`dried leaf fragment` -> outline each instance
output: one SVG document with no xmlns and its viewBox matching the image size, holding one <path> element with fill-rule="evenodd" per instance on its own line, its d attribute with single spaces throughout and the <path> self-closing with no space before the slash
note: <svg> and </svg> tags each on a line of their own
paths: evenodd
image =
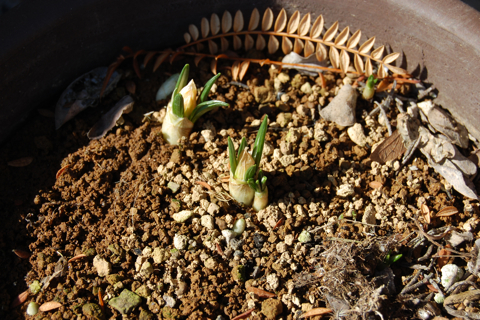
<svg viewBox="0 0 480 320">
<path fill-rule="evenodd" d="M 41 305 L 39 308 L 40 311 L 45 312 L 57 309 L 61 307 L 62 305 L 62 304 L 56 301 L 49 301 L 51 302 L 47 302 Z"/>
<path fill-rule="evenodd" d="M 329 308 L 324 308 L 320 307 L 318 308 L 314 308 L 307 312 L 303 314 L 299 317 L 300 319 L 303 318 L 316 316 L 321 315 L 325 315 L 333 312 L 333 310 Z"/>
<path fill-rule="evenodd" d="M 12 301 L 11 306 L 11 307 L 15 307 L 19 305 L 20 305 L 26 301 L 29 295 L 30 290 L 28 288 L 27 290 L 21 293 Z"/>
<path fill-rule="evenodd" d="M 80 254 L 76 256 L 69 259 L 68 262 L 69 263 L 73 261 L 81 259 L 85 257 L 86 257 L 88 256 L 84 254 Z"/>
<path fill-rule="evenodd" d="M 423 203 L 421 206 L 421 211 L 422 215 L 424 218 L 427 224 L 430 224 L 431 222 L 431 213 L 429 207 Z"/>
<path fill-rule="evenodd" d="M 61 169 L 57 171 L 56 175 L 56 179 L 58 179 L 70 166 L 71 165 L 67 165 L 61 168 Z"/>
<path fill-rule="evenodd" d="M 238 320 L 246 318 L 256 309 L 254 308 L 251 309 L 231 319 L 232 320 Z"/>
<path fill-rule="evenodd" d="M 384 164 L 388 161 L 397 160 L 405 153 L 406 149 L 403 143 L 403 140 L 398 130 L 393 132 L 391 136 L 386 138 L 372 153 L 369 158 L 373 161 L 379 162 L 380 164 Z"/>
<path fill-rule="evenodd" d="M 245 289 L 249 292 L 251 292 L 258 296 L 262 298 L 271 298 L 276 297 L 276 294 L 272 293 L 266 291 L 255 287 L 250 286 Z"/>
<path fill-rule="evenodd" d="M 15 167 L 23 167 L 27 166 L 32 163 L 33 159 L 33 157 L 25 157 L 17 159 L 7 162 L 8 166 Z"/>
<path fill-rule="evenodd" d="M 443 208 L 434 216 L 439 217 L 444 217 L 453 215 L 459 212 L 457 208 L 453 206 L 448 206 Z"/>
<path fill-rule="evenodd" d="M 13 249 L 15 250 L 12 250 L 19 258 L 26 259 L 30 258 L 31 255 L 32 254 L 23 250 Z"/>
</svg>

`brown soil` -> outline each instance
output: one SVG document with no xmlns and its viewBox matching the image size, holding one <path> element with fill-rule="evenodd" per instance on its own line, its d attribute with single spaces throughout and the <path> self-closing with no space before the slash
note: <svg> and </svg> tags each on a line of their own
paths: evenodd
<svg viewBox="0 0 480 320">
<path fill-rule="evenodd" d="M 464 211 L 467 200 L 453 191 L 451 199 L 443 189 L 442 179 L 417 153 L 410 163 L 419 169 L 414 171 L 406 167 L 396 172 L 391 164 L 382 166 L 369 161 L 370 147 L 359 147 L 349 139 L 345 129 L 319 119 L 317 104 L 321 93 L 306 94 L 299 89 L 304 82 L 319 87 L 320 79 L 289 73 L 292 80 L 281 89 L 290 97 L 286 103 L 277 102 L 272 82 L 278 74 L 265 68 L 252 68 L 247 75 L 249 89 L 230 83 L 229 69 L 219 69 L 223 73 L 211 98 L 227 101 L 231 106 L 206 115 L 197 122 L 188 142 L 180 146 L 165 145 L 161 132 L 161 125 L 153 116 L 143 117 L 145 113 L 162 108 L 154 100 L 156 90 L 169 75 L 180 70 L 183 62 L 167 66 L 152 75 L 147 67 L 142 81 L 124 64 L 124 77 L 115 91 L 105 98 L 100 106 L 88 109 L 55 132 L 51 110 L 41 110 L 30 118 L 2 148 L 0 165 L 3 176 L 1 187 L 2 220 L 0 238 L 1 256 L 0 317 L 4 319 L 23 319 L 28 301 L 43 303 L 54 300 L 63 304 L 59 309 L 37 315 L 35 319 L 85 319 L 85 303 L 99 303 L 98 290 L 102 291 L 106 318 L 119 319 L 123 316 L 107 303 L 127 288 L 143 297 L 141 304 L 128 314 L 131 319 L 165 318 L 214 319 L 221 315 L 228 320 L 254 307 L 253 319 L 264 319 L 279 311 L 284 319 L 292 319 L 313 307 L 331 307 L 328 297 L 333 296 L 371 316 L 379 309 L 386 318 L 411 318 L 418 307 L 396 297 L 403 286 L 402 277 L 412 275 L 411 265 L 426 252 L 429 242 L 413 250 L 405 244 L 416 236 L 415 215 L 422 202 L 435 212 L 446 206 L 455 206 L 461 212 L 451 217 L 435 219 L 429 226 L 420 218 L 426 228 L 453 225 L 460 228 L 470 218 L 478 219 L 478 205 Z M 262 164 L 268 180 L 270 206 L 263 212 L 257 213 L 225 199 L 227 185 L 220 180 L 227 175 L 227 135 L 237 142 L 244 135 L 252 145 L 259 121 L 265 114 L 278 123 L 291 116 L 286 127 L 272 126 L 267 133 L 268 149 Z M 89 141 L 86 134 L 93 125 L 125 92 L 127 79 L 136 83 L 134 112 L 125 116 L 125 124 L 114 129 L 99 141 Z M 388 251 L 403 253 L 404 258 L 391 266 L 397 290 L 375 295 L 381 264 Z M 28 298 L 21 306 L 11 307 L 12 301 L 34 281 L 52 275 L 58 265 L 64 270 L 41 292 Z M 359 100 L 356 117 L 374 143 L 385 137 L 387 131 L 375 121 L 368 127 L 364 116 L 373 106 Z M 220 232 L 241 217 L 247 219 L 247 227 L 236 250 L 228 246 Z M 274 293 L 281 305 L 262 306 L 266 299 L 247 292 L 250 286 Z M 210 77 L 206 63 L 190 72 L 196 83 L 205 83 Z M 337 85 L 345 83 L 339 75 L 327 75 L 327 100 L 334 95 Z M 101 275 L 93 265 L 95 256 L 110 262 L 109 276 Z M 187 250 L 175 250 L 173 244 L 174 235 L 186 235 L 190 241 Z M 173 221 L 173 214 L 186 209 L 194 210 L 193 218 L 181 223 Z M 376 227 L 361 223 L 365 209 L 376 211 Z M 8 161 L 33 156 L 33 163 L 23 167 L 7 166 Z M 201 215 L 214 214 L 215 228 L 210 230 L 200 224 Z M 354 186 L 354 195 L 338 197 L 336 188 L 346 184 Z M 297 238 L 303 230 L 311 230 L 312 242 L 301 244 Z M 58 262 L 61 257 L 71 258 L 81 254 L 87 255 L 64 265 Z M 22 259 L 13 253 L 14 249 L 30 252 L 30 259 Z M 206 141 L 201 130 L 213 130 L 213 141 Z M 167 185 L 173 181 L 181 186 L 175 194 Z M 153 271 L 140 270 L 145 261 L 152 263 Z M 173 308 L 166 305 L 165 295 L 175 300 Z M 210 192 L 196 181 L 207 182 L 213 188 Z M 160 248 L 167 254 L 164 262 L 157 255 Z M 371 181 L 380 182 L 381 189 L 370 188 Z M 66 170 L 55 180 L 56 171 L 67 166 Z M 472 243 L 468 243 L 458 250 L 469 251 Z M 424 285 L 415 294 L 430 292 Z M 462 258 L 454 258 L 458 264 L 466 265 Z M 261 97 L 259 87 L 270 93 Z"/>
</svg>

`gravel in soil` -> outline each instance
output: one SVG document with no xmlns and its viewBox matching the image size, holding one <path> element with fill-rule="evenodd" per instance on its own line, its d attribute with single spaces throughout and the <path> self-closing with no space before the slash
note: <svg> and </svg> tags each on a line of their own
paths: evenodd
<svg viewBox="0 0 480 320">
<path fill-rule="evenodd" d="M 120 318 L 125 314 L 134 319 L 229 319 L 255 307 L 251 317 L 257 319 L 295 319 L 302 313 L 317 307 L 331 307 L 336 315 L 352 318 L 381 313 L 387 318 L 411 318 L 422 306 L 398 295 L 414 272 L 411 267 L 427 252 L 430 241 L 414 247 L 407 243 L 418 235 L 416 222 L 428 229 L 451 226 L 478 236 L 478 203 L 467 200 L 452 190 L 445 191 L 443 178 L 431 169 L 418 151 L 409 164 L 401 168 L 398 160 L 382 165 L 369 159 L 372 146 L 387 137 L 386 128 L 367 114 L 373 107 L 359 98 L 355 116 L 365 132 L 364 147 L 352 142 L 345 128 L 319 118 L 318 105 L 325 106 L 343 85 L 352 83 L 354 79 L 326 73 L 324 89 L 320 79 L 266 68 L 251 68 L 245 87 L 232 83 L 227 69 L 223 69 L 211 98 L 228 102 L 231 108 L 221 108 L 204 116 L 196 123 L 192 135 L 179 146 L 166 145 L 161 134 L 162 107 L 168 102 L 155 103 L 155 94 L 160 84 L 184 65 L 175 63 L 139 80 L 126 65 L 119 86 L 96 107 L 88 109 L 56 131 L 51 113 L 41 108 L 2 148 L 2 168 L 1 203 L 3 208 L 0 244 L 2 257 L 1 314 L 4 319 L 26 319 L 25 312 L 28 302 L 60 301 L 62 307 L 36 316 L 51 319 Z M 268 179 L 269 207 L 257 213 L 230 200 L 224 178 L 228 176 L 227 136 L 231 136 L 237 147 L 242 136 L 252 145 L 260 122 L 266 114 L 270 121 L 261 165 Z M 124 124 L 113 129 L 103 139 L 89 141 L 86 134 L 96 121 L 127 92 L 126 84 L 133 81 L 136 85 L 134 112 L 124 116 Z M 447 206 L 456 207 L 460 213 L 427 221 L 418 213 L 422 204 L 435 212 Z M 40 293 L 30 295 L 22 306 L 10 308 L 12 301 L 32 283 L 44 280 Z M 227 244 L 223 231 L 232 228 L 235 220 L 246 219 L 246 230 Z M 204 83 L 210 78 L 207 63 L 190 72 L 196 83 Z M 8 167 L 6 162 L 23 157 L 33 157 L 33 163 L 23 167 Z M 472 241 L 467 241 L 454 249 L 466 254 L 472 249 Z M 386 265 L 386 255 L 404 254 L 399 262 Z M 12 253 L 13 248 L 31 253 L 27 260 Z M 449 261 L 465 266 L 464 259 L 452 256 Z M 414 292 L 424 297 L 430 290 L 424 286 Z M 54 175 L 61 168 L 66 168 L 56 180 Z M 148 116 L 143 115 L 152 110 L 158 111 Z M 105 306 L 100 307 L 99 294 Z M 388 115 L 394 120 L 394 110 Z"/>
</svg>

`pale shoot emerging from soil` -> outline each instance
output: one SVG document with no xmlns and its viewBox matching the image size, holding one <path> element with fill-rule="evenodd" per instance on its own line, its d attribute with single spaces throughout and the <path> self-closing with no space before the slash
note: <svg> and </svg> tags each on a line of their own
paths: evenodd
<svg viewBox="0 0 480 320">
<path fill-rule="evenodd" d="M 369 100 L 373 98 L 375 91 L 375 85 L 377 82 L 379 80 L 373 77 L 375 76 L 371 75 L 370 75 L 367 80 L 366 85 L 363 91 L 362 97 L 366 100 Z"/>
<path fill-rule="evenodd" d="M 236 154 L 232 140 L 229 136 L 228 141 L 228 147 L 230 166 L 230 176 L 229 187 L 231 196 L 238 202 L 249 206 L 253 204 L 255 209 L 254 197 L 258 197 L 256 207 L 266 206 L 268 202 L 268 192 L 265 184 L 266 180 L 261 170 L 257 172 L 260 165 L 267 128 L 268 117 L 266 116 L 261 125 L 253 146 L 252 155 L 245 150 L 246 144 L 245 136 L 242 140 Z M 258 192 L 258 196 L 255 194 Z"/>
<path fill-rule="evenodd" d="M 220 106 L 228 106 L 228 103 L 216 100 L 207 101 L 208 95 L 213 85 L 220 75 L 220 73 L 211 78 L 205 85 L 197 101 L 197 87 L 192 79 L 187 85 L 189 70 L 189 65 L 186 63 L 179 77 L 170 101 L 167 106 L 167 110 L 162 127 L 162 134 L 169 144 L 177 145 L 180 138 L 189 136 L 195 122 L 204 114 Z"/>
</svg>

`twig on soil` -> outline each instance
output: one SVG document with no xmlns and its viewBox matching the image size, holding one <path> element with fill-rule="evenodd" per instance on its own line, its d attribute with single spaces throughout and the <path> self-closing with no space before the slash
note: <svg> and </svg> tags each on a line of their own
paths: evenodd
<svg viewBox="0 0 480 320">
<path fill-rule="evenodd" d="M 373 110 L 370 114 L 371 115 L 373 114 L 375 110 L 379 109 L 380 112 L 382 117 L 384 118 L 385 124 L 386 124 L 389 135 L 390 137 L 392 134 L 392 129 L 386 113 L 383 106 L 384 103 L 381 103 L 381 104 L 376 101 L 374 102 L 377 106 L 377 108 Z M 388 98 L 383 101 L 385 101 L 389 100 L 390 97 L 386 97 Z"/>
<path fill-rule="evenodd" d="M 474 282 L 473 283 L 473 278 L 472 280 L 468 280 L 468 279 L 466 280 L 457 282 L 451 286 L 451 287 L 447 289 L 447 293 L 453 292 L 456 288 L 461 287 L 468 286 L 466 285 L 475 287 L 475 289 L 479 289 L 478 285 Z M 455 294 L 457 293 L 452 293 Z"/>
<path fill-rule="evenodd" d="M 404 287 L 402 291 L 401 290 L 400 295 L 403 295 L 421 287 L 421 286 L 426 284 L 430 282 L 429 281 L 433 276 L 435 274 L 431 273 L 424 277 L 424 279 L 417 283 L 410 286 L 408 286 Z M 420 275 L 420 272 L 419 273 Z"/>
<path fill-rule="evenodd" d="M 433 249 L 433 244 L 429 246 L 426 253 L 425 254 L 425 255 L 417 259 L 417 261 L 423 261 L 428 259 L 432 253 Z"/>
</svg>

